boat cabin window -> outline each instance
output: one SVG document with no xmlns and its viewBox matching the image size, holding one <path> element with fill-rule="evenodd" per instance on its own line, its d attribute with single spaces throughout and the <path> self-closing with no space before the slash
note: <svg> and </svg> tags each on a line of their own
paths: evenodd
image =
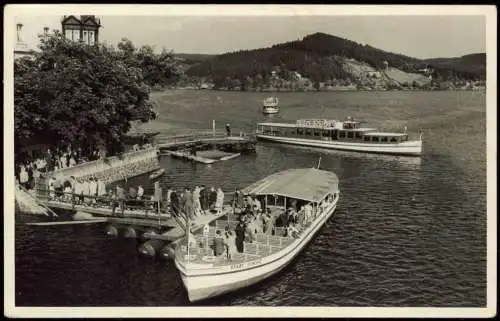
<svg viewBox="0 0 500 321">
<path fill-rule="evenodd" d="M 397 138 L 396 137 L 392 137 L 390 141 L 393 142 L 397 142 Z"/>
<path fill-rule="evenodd" d="M 344 131 L 340 131 L 339 134 L 340 139 L 341 138 L 345 138 L 346 136 L 346 132 Z"/>
<path fill-rule="evenodd" d="M 310 134 L 312 134 L 310 129 L 306 129 L 305 134 L 305 135 L 310 136 L 312 135 Z"/>
<path fill-rule="evenodd" d="M 314 136 L 320 136 L 320 134 L 319 130 L 314 130 Z"/>
<path fill-rule="evenodd" d="M 323 130 L 323 136 L 325 137 L 329 137 L 330 135 L 330 131 L 327 130 Z"/>
<path fill-rule="evenodd" d="M 356 138 L 361 138 L 362 136 L 360 132 L 356 132 L 355 135 Z"/>
<path fill-rule="evenodd" d="M 388 138 L 386 137 L 381 137 L 381 142 L 387 142 L 388 140 Z"/>
<path fill-rule="evenodd" d="M 364 141 L 370 141 L 370 136 L 364 136 Z"/>
<path fill-rule="evenodd" d="M 303 135 L 304 134 L 304 130 L 302 129 L 297 128 L 297 135 Z"/>
<path fill-rule="evenodd" d="M 408 135 L 405 135 L 401 137 L 401 141 L 403 142 L 408 141 Z"/>
<path fill-rule="evenodd" d="M 375 136 L 373 136 L 372 139 L 372 141 L 377 142 L 379 141 L 379 137 Z"/>
<path fill-rule="evenodd" d="M 354 137 L 354 133 L 352 132 L 347 132 L 347 137 L 349 138 L 353 138 Z"/>
</svg>

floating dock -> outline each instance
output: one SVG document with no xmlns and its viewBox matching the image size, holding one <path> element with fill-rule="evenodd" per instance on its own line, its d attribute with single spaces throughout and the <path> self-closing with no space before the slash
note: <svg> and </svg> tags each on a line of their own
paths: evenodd
<svg viewBox="0 0 500 321">
<path fill-rule="evenodd" d="M 238 136 L 230 136 L 219 134 L 198 133 L 198 134 L 167 137 L 165 142 L 157 146 L 161 154 L 206 164 L 211 164 L 220 161 L 228 160 L 239 156 L 243 154 L 251 153 L 255 152 L 256 139 L 253 135 L 241 134 Z"/>
<path fill-rule="evenodd" d="M 140 253 L 150 256 L 154 256 L 168 243 L 176 241 L 185 236 L 188 222 L 190 231 L 195 232 L 207 225 L 233 212 L 232 206 L 226 204 L 219 212 L 211 211 L 198 215 L 193 220 L 188 220 L 183 212 L 173 216 L 170 210 L 161 208 L 159 202 L 151 201 L 137 201 L 143 205 L 131 206 L 124 201 L 120 201 L 120 206 L 113 208 L 108 205 L 117 201 L 100 197 L 98 204 L 91 205 L 87 204 L 76 204 L 74 198 L 52 199 L 43 199 L 43 189 L 41 193 L 37 193 L 39 202 L 50 208 L 61 209 L 76 212 L 72 221 L 59 221 L 28 223 L 29 225 L 40 226 L 72 225 L 77 224 L 107 224 L 105 233 L 109 236 L 117 237 L 121 234 L 125 238 L 141 239 L 146 240 L 139 248 Z M 168 248 L 161 252 L 166 258 L 172 249 Z"/>
</svg>

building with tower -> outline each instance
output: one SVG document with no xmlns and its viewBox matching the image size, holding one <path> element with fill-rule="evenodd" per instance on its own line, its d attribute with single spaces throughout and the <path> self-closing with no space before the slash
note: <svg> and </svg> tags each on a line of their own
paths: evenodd
<svg viewBox="0 0 500 321">
<path fill-rule="evenodd" d="M 99 28 L 101 27 L 100 20 L 93 15 L 80 15 L 79 17 L 74 15 L 67 16 L 63 16 L 61 21 L 62 31 L 63 35 L 68 39 L 74 41 L 80 41 L 85 43 L 89 45 L 93 45 L 98 43 L 99 39 Z"/>
</svg>

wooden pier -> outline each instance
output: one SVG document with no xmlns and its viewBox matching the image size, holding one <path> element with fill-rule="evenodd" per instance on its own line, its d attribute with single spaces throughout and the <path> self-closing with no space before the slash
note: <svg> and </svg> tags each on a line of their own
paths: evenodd
<svg viewBox="0 0 500 321">
<path fill-rule="evenodd" d="M 199 163 L 210 164 L 219 161 L 227 160 L 238 156 L 242 154 L 254 153 L 257 140 L 253 134 L 246 134 L 240 133 L 239 135 L 229 136 L 223 133 L 202 132 L 191 134 L 166 137 L 164 142 L 158 145 L 161 154 L 169 155 L 176 157 L 194 161 Z M 198 151 L 201 154 L 206 151 L 210 151 L 215 150 L 227 153 L 224 157 L 217 158 L 211 157 L 205 157 L 202 155 L 197 155 Z"/>
<path fill-rule="evenodd" d="M 121 230 L 125 238 L 130 238 L 156 240 L 153 245 L 148 243 L 147 255 L 155 254 L 165 242 L 173 242 L 185 236 L 188 222 L 190 231 L 195 232 L 222 217 L 233 213 L 233 209 L 230 205 L 226 205 L 218 212 L 212 211 L 196 216 L 193 220 L 188 220 L 185 214 L 181 212 L 175 216 L 170 209 L 163 206 L 162 201 L 140 200 L 118 200 L 105 197 L 85 196 L 86 200 L 85 204 L 78 204 L 76 195 L 64 193 L 60 196 L 50 195 L 48 190 L 39 188 L 36 192 L 37 200 L 49 208 L 86 213 L 90 216 L 81 218 L 75 221 L 37 223 L 31 224 L 39 226 L 94 223 L 107 223 L 106 234 L 116 238 Z"/>
</svg>

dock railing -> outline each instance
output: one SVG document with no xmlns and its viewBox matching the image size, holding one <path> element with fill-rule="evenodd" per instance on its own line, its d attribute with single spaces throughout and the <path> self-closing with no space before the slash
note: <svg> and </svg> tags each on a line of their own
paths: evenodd
<svg viewBox="0 0 500 321">
<path fill-rule="evenodd" d="M 176 144 L 194 142 L 201 141 L 222 140 L 247 139 L 252 140 L 255 138 L 255 134 L 241 131 L 233 132 L 232 130 L 231 135 L 227 135 L 227 133 L 222 131 L 216 131 L 215 133 L 211 131 L 193 131 L 188 133 L 168 136 L 161 136 L 161 142 L 159 142 L 158 147 L 167 146 L 172 144 Z"/>
</svg>

